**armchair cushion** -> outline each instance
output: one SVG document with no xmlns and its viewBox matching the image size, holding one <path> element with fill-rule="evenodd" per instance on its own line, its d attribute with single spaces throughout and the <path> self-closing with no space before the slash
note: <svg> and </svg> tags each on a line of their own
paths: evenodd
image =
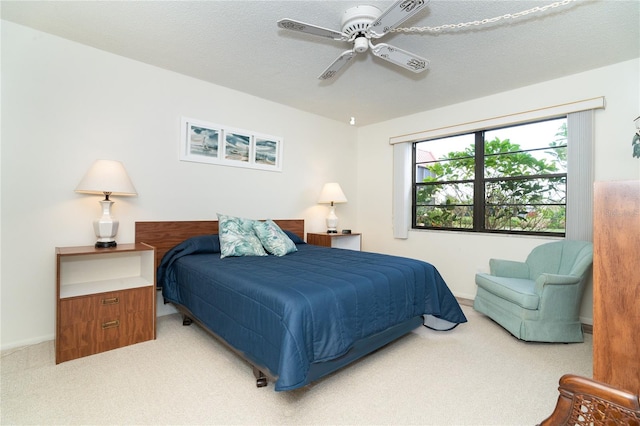
<svg viewBox="0 0 640 426">
<path fill-rule="evenodd" d="M 534 310 L 538 308 L 540 297 L 535 293 L 536 282 L 532 280 L 527 279 L 503 277 L 498 277 L 487 274 L 480 273 L 476 275 L 476 284 L 480 287 L 495 295 L 508 301 L 516 304 L 525 309 L 530 309 Z"/>
</svg>

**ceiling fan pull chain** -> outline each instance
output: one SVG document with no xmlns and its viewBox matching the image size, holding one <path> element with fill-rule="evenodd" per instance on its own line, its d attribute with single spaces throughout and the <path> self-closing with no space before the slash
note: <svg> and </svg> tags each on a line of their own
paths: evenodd
<svg viewBox="0 0 640 426">
<path fill-rule="evenodd" d="M 493 23 L 505 19 L 516 19 L 527 15 L 533 13 L 543 12 L 551 8 L 556 8 L 561 6 L 565 6 L 577 0 L 561 0 L 541 7 L 537 6 L 533 8 L 512 14 L 506 14 L 501 16 L 479 20 L 472 21 L 464 23 L 452 24 L 445 24 L 434 27 L 414 27 L 390 29 L 389 32 L 439 32 L 445 30 L 466 28 L 466 27 L 483 25 Z"/>
</svg>

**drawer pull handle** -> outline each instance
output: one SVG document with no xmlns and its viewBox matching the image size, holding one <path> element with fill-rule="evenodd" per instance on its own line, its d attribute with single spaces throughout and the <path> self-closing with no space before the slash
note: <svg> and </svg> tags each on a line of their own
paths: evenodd
<svg viewBox="0 0 640 426">
<path fill-rule="evenodd" d="M 110 305 L 117 304 L 119 303 L 119 299 L 118 297 L 114 297 L 112 298 L 102 299 L 101 301 L 102 305 Z"/>
<path fill-rule="evenodd" d="M 106 322 L 102 324 L 102 329 L 106 329 L 119 327 L 119 320 L 114 320 L 112 321 Z"/>
</svg>

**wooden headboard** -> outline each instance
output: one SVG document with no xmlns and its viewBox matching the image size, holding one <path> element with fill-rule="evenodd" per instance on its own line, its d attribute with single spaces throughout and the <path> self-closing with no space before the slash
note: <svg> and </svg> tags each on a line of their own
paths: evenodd
<svg viewBox="0 0 640 426">
<path fill-rule="evenodd" d="M 156 266 L 158 266 L 166 252 L 179 243 L 191 237 L 218 233 L 218 221 L 143 221 L 141 222 L 135 222 L 135 242 L 142 242 L 150 245 L 156 247 Z M 294 233 L 304 240 L 304 219 L 286 219 L 284 220 L 274 220 L 280 228 Z"/>
</svg>

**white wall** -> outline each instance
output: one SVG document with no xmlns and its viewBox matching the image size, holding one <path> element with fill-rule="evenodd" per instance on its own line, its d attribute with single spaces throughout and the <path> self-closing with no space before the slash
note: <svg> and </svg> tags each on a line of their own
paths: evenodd
<svg viewBox="0 0 640 426">
<path fill-rule="evenodd" d="M 625 180 L 640 179 L 640 160 L 632 157 L 631 142 L 634 131 L 633 121 L 640 113 L 640 60 L 634 60 L 607 67 L 483 98 L 360 128 L 358 134 L 358 231 L 363 232 L 363 245 L 365 250 L 415 257 L 431 262 L 437 267 L 456 296 L 473 300 L 476 291 L 474 276 L 477 271 L 487 271 L 490 257 L 523 260 L 532 248 L 550 240 L 542 238 L 488 235 L 437 231 L 411 231 L 407 240 L 394 239 L 392 232 L 392 148 L 389 144 L 390 137 L 494 117 L 601 96 L 606 97 L 606 109 L 597 111 L 595 117 L 595 180 Z M 581 320 L 592 324 L 592 288 L 588 286 L 582 305 Z"/>
<path fill-rule="evenodd" d="M 347 124 L 323 118 L 101 51 L 2 20 L 2 73 L 1 240 L 2 244 L 1 295 L 1 345 L 3 349 L 54 338 L 55 317 L 55 246 L 92 245 L 95 241 L 91 223 L 100 214 L 99 197 L 74 193 L 74 189 L 94 160 L 101 158 L 119 160 L 123 162 L 138 192 L 138 197 L 114 197 L 114 213 L 120 220 L 119 242 L 133 242 L 135 220 L 179 220 L 216 219 L 216 212 L 255 218 L 304 218 L 308 231 L 323 231 L 328 206 L 315 204 L 322 184 L 328 181 L 339 181 L 350 202 L 338 206 L 341 226 L 355 228 L 357 197 L 355 182 L 356 130 Z M 181 115 L 284 138 L 283 169 L 282 173 L 179 161 L 179 133 Z"/>
</svg>

